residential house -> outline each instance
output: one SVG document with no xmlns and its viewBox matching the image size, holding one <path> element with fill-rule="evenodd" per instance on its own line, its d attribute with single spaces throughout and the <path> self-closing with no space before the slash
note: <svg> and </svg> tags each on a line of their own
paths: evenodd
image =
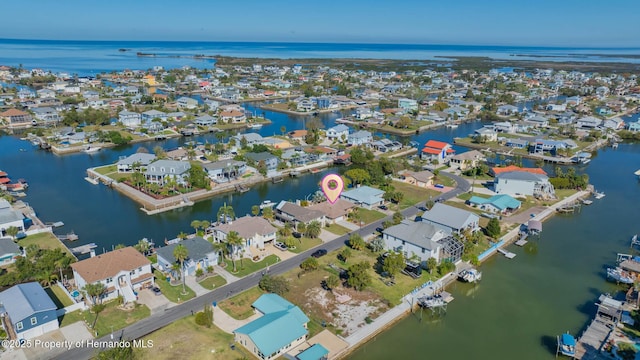
<svg viewBox="0 0 640 360">
<path fill-rule="evenodd" d="M 26 112 L 13 108 L 0 113 L 0 119 L 4 119 L 9 127 L 15 127 L 28 126 L 32 125 L 32 118 L 30 114 Z"/>
<path fill-rule="evenodd" d="M 348 138 L 349 134 L 349 127 L 343 124 L 339 124 L 335 126 L 328 129 L 327 129 L 326 133 L 326 137 L 331 140 L 336 140 L 342 142 L 346 140 Z"/>
<path fill-rule="evenodd" d="M 422 221 L 428 223 L 432 224 L 439 228 L 451 233 L 461 234 L 467 230 L 474 232 L 475 231 L 479 230 L 479 217 L 473 213 L 465 210 L 437 202 L 431 209 L 422 215 Z"/>
<path fill-rule="evenodd" d="M 232 180 L 242 176 L 247 170 L 246 162 L 231 159 L 227 160 L 223 160 L 210 163 L 202 165 L 207 172 L 210 179 L 218 183 L 228 182 Z"/>
<path fill-rule="evenodd" d="M 315 102 L 310 99 L 305 98 L 297 102 L 297 111 L 306 112 L 307 112 L 311 111 L 315 109 Z"/>
<path fill-rule="evenodd" d="M 307 325 L 309 318 L 296 306 L 276 294 L 271 293 L 261 295 L 252 305 L 262 316 L 251 322 L 234 330 L 234 339 L 259 359 L 269 360 L 281 357 L 289 350 L 305 342 L 308 334 Z"/>
<path fill-rule="evenodd" d="M 511 138 L 507 138 L 504 140 L 506 146 L 518 149 L 523 149 L 528 148 L 529 144 L 529 141 L 524 139 Z"/>
<path fill-rule="evenodd" d="M 214 249 L 212 243 L 198 236 L 192 238 L 188 238 L 157 249 L 156 251 L 158 263 L 158 267 L 165 272 L 173 272 L 173 265 L 178 263 L 173 254 L 175 247 L 181 244 L 187 249 L 188 256 L 183 265 L 184 276 L 194 275 L 198 268 L 204 270 L 208 267 L 217 264 L 218 260 L 218 254 Z"/>
<path fill-rule="evenodd" d="M 227 111 L 222 111 L 219 115 L 221 120 L 225 122 L 226 123 L 241 123 L 246 122 L 246 117 L 244 112 L 242 111 L 234 110 L 231 110 Z"/>
<path fill-rule="evenodd" d="M 359 131 L 349 134 L 347 138 L 347 144 L 353 146 L 366 145 L 373 141 L 373 137 L 371 132 L 364 130 L 359 130 Z"/>
<path fill-rule="evenodd" d="M 365 107 L 359 107 L 355 109 L 354 117 L 359 120 L 364 120 L 373 117 L 374 113 L 371 108 Z"/>
<path fill-rule="evenodd" d="M 508 105 L 502 105 L 498 107 L 497 112 L 498 115 L 502 115 L 507 116 L 519 113 L 519 108 L 515 106 L 506 104 Z"/>
<path fill-rule="evenodd" d="M 319 221 L 324 227 L 325 221 L 325 214 L 321 211 L 303 207 L 296 204 L 285 201 L 280 201 L 275 208 L 275 218 L 285 223 L 287 222 L 291 223 L 297 228 L 297 223 L 305 223 L 307 224 L 313 221 Z"/>
<path fill-rule="evenodd" d="M 470 205 L 478 208 L 484 211 L 487 211 L 492 213 L 509 214 L 514 212 L 518 210 L 521 206 L 521 202 L 507 194 L 498 194 L 500 195 L 495 195 L 489 198 L 484 198 L 476 196 L 472 196 L 468 201 Z"/>
<path fill-rule="evenodd" d="M 401 174 L 402 180 L 412 185 L 423 187 L 428 187 L 433 185 L 433 180 L 434 174 L 427 170 L 418 172 L 410 171 L 405 171 Z"/>
<path fill-rule="evenodd" d="M 132 172 L 136 170 L 143 172 L 147 169 L 148 165 L 153 162 L 156 158 L 155 154 L 143 153 L 135 153 L 129 156 L 120 158 L 120 160 L 116 163 L 117 167 L 117 171 L 120 173 L 127 173 Z"/>
<path fill-rule="evenodd" d="M 498 134 L 496 130 L 492 127 L 483 127 L 474 131 L 474 136 L 482 141 L 487 142 L 494 142 L 498 140 Z"/>
<path fill-rule="evenodd" d="M 119 111 L 118 121 L 124 125 L 125 127 L 134 128 L 139 127 L 141 124 L 141 115 L 138 113 L 124 110 L 120 112 Z"/>
<path fill-rule="evenodd" d="M 306 130 L 295 130 L 288 133 L 289 137 L 294 141 L 303 141 L 309 132 Z"/>
<path fill-rule="evenodd" d="M 148 165 L 146 170 L 144 173 L 147 182 L 158 184 L 163 186 L 171 179 L 177 182 L 177 184 L 186 185 L 189 169 L 191 168 L 191 164 L 185 161 L 167 160 L 158 160 Z"/>
<path fill-rule="evenodd" d="M 558 152 L 558 150 L 565 149 L 573 149 L 577 148 L 577 144 L 572 140 L 568 139 L 564 140 L 556 140 L 540 139 L 536 139 L 535 142 L 529 143 L 529 153 L 542 154 L 545 152 L 548 152 L 555 156 Z"/>
<path fill-rule="evenodd" d="M 11 340 L 29 340 L 58 329 L 59 327 L 55 303 L 51 299 L 39 283 L 35 282 L 29 282 L 16 285 L 0 292 L 0 319 L 7 336 Z"/>
<path fill-rule="evenodd" d="M 400 98 L 402 99 L 398 99 L 398 107 L 402 109 L 405 113 L 416 111 L 417 111 L 419 107 L 418 104 L 417 100 L 404 98 Z"/>
<path fill-rule="evenodd" d="M 367 209 L 371 209 L 376 206 L 382 205 L 384 202 L 383 194 L 384 196 L 385 191 L 367 186 L 361 186 L 354 189 L 344 191 L 340 194 L 340 198 L 347 200 L 359 206 Z"/>
<path fill-rule="evenodd" d="M 543 127 L 547 127 L 549 124 L 549 119 L 544 116 L 540 115 L 536 115 L 534 116 L 526 119 L 526 122 L 533 124 L 534 127 L 539 127 L 537 128 Z"/>
<path fill-rule="evenodd" d="M 101 283 L 105 286 L 106 291 L 102 298 L 104 300 L 116 299 L 118 296 L 122 296 L 125 302 L 135 302 L 137 298 L 136 292 L 143 288 L 153 286 L 154 282 L 154 278 L 151 263 L 146 257 L 133 247 L 125 247 L 91 257 L 87 259 L 71 264 L 75 281 L 77 288 L 81 290 L 88 284 Z"/>
<path fill-rule="evenodd" d="M 513 123 L 509 121 L 504 121 L 506 122 L 497 122 L 493 124 L 494 129 L 498 132 L 511 133 L 515 133 L 517 129 L 517 127 Z"/>
<path fill-rule="evenodd" d="M 226 242 L 228 234 L 233 231 L 237 232 L 240 238 L 244 240 L 244 251 L 253 256 L 259 255 L 259 252 L 252 252 L 252 248 L 259 250 L 264 250 L 266 243 L 273 243 L 276 239 L 276 235 L 277 229 L 268 221 L 261 217 L 254 217 L 249 215 L 218 225 L 213 228 L 213 237 L 215 242 Z"/>
<path fill-rule="evenodd" d="M 21 232 L 25 231 L 25 222 L 24 224 L 25 216 L 19 211 L 13 209 L 8 201 L 0 197 L 0 236 L 6 236 L 6 230 L 11 227 L 16 227 Z"/>
<path fill-rule="evenodd" d="M 255 145 L 264 144 L 264 142 L 263 138 L 260 134 L 251 132 L 247 133 L 239 134 L 230 137 L 236 141 L 236 145 L 240 145 L 243 143 L 242 142 L 243 137 L 246 141 L 247 146 L 251 147 L 251 146 Z"/>
<path fill-rule="evenodd" d="M 485 156 L 480 152 L 476 150 L 471 150 L 463 153 L 457 154 L 451 157 L 449 164 L 450 167 L 455 167 L 463 171 L 477 167 L 481 162 L 485 160 Z"/>
<path fill-rule="evenodd" d="M 268 152 L 254 153 L 245 153 L 245 158 L 258 164 L 259 162 L 263 161 L 265 165 L 268 172 L 272 171 L 276 171 L 279 163 L 279 158 L 275 156 Z"/>
<path fill-rule="evenodd" d="M 548 176 L 542 174 L 519 171 L 513 171 L 511 172 L 504 172 L 496 175 L 494 182 L 494 191 L 499 194 L 507 194 L 513 196 L 521 196 L 525 195 L 534 196 L 538 198 L 555 198 L 555 192 L 553 186 L 549 181 Z"/>
<path fill-rule="evenodd" d="M 179 109 L 193 109 L 197 108 L 198 104 L 198 101 L 192 98 L 186 97 L 181 97 L 176 100 L 176 103 Z"/>
<path fill-rule="evenodd" d="M 614 131 L 621 130 L 619 129 L 624 129 L 625 125 L 624 121 L 620 118 L 619 117 L 615 117 L 615 118 L 605 120 L 602 126 L 606 129 L 610 129 Z"/>
<path fill-rule="evenodd" d="M 627 126 L 627 130 L 634 132 L 636 132 L 640 131 L 640 121 L 637 121 L 633 122 L 629 122 Z"/>
<path fill-rule="evenodd" d="M 308 206 L 308 209 L 320 211 L 320 212 L 324 213 L 325 217 L 327 223 L 336 223 L 341 221 L 346 220 L 348 213 L 357 206 L 355 204 L 347 200 L 339 198 L 336 202 L 332 204 L 326 201 Z"/>
<path fill-rule="evenodd" d="M 418 257 L 422 265 L 425 266 L 429 258 L 433 258 L 439 263 L 445 259 L 452 262 L 460 260 L 464 248 L 462 244 L 451 236 L 447 231 L 435 225 L 426 222 L 403 220 L 400 224 L 392 226 L 382 231 L 382 238 L 385 244 L 385 248 L 389 250 L 401 253 L 408 259 L 414 257 Z"/>
<path fill-rule="evenodd" d="M 601 125 L 603 121 L 600 119 L 590 116 L 586 116 L 588 117 L 579 118 L 576 122 L 576 126 L 580 128 L 591 129 L 597 128 L 597 127 Z"/>
<path fill-rule="evenodd" d="M 57 123 L 62 120 L 57 111 L 50 107 L 39 107 L 31 109 L 35 115 L 35 118 L 46 124 L 53 123 Z"/>
<path fill-rule="evenodd" d="M 150 122 L 156 118 L 162 120 L 160 121 L 165 121 L 167 118 L 167 113 L 160 111 L 152 109 L 144 112 L 141 115 L 141 121 L 144 122 Z"/>
<path fill-rule="evenodd" d="M 6 237 L 0 237 L 0 266 L 8 265 L 14 263 L 17 258 L 21 256 L 26 256 L 23 250 L 16 244 L 12 238 Z"/>
<path fill-rule="evenodd" d="M 53 90 L 45 88 L 44 88 L 36 91 L 38 97 L 41 98 L 53 98 L 56 96 L 56 92 Z"/>
<path fill-rule="evenodd" d="M 398 141 L 393 141 L 389 139 L 385 138 L 381 138 L 383 139 L 376 140 L 370 143 L 370 145 L 374 150 L 385 153 L 386 152 L 391 152 L 396 151 L 402 149 L 402 144 Z"/>
<path fill-rule="evenodd" d="M 200 126 L 208 126 L 215 125 L 217 122 L 217 118 L 214 117 L 207 114 L 206 114 L 199 116 L 195 119 L 194 123 Z"/>
<path fill-rule="evenodd" d="M 421 153 L 421 159 L 435 162 L 439 164 L 445 163 L 447 159 L 455 153 L 455 151 L 450 144 L 444 142 L 433 140 L 429 140 L 424 146 Z"/>
</svg>

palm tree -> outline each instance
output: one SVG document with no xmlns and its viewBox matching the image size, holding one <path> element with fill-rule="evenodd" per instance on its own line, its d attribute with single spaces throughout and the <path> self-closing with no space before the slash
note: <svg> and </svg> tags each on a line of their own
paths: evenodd
<svg viewBox="0 0 640 360">
<path fill-rule="evenodd" d="M 296 226 L 298 233 L 302 234 L 306 233 L 306 227 L 307 229 L 306 223 L 300 222 L 298 222 Z"/>
<path fill-rule="evenodd" d="M 182 279 L 183 289 L 183 295 L 186 295 L 185 283 L 184 268 L 184 262 L 188 257 L 188 251 L 186 247 L 182 244 L 178 244 L 174 249 L 173 251 L 173 255 L 175 259 L 179 262 L 180 266 Z"/>
<path fill-rule="evenodd" d="M 217 215 L 218 221 L 222 218 L 221 222 L 226 223 L 228 218 L 231 218 L 233 221 L 235 218 L 235 213 L 232 206 L 231 205 L 227 205 L 225 201 L 223 206 L 219 208 Z"/>
<path fill-rule="evenodd" d="M 51 286 L 51 285 L 58 277 L 57 275 L 51 272 L 46 269 L 44 269 L 36 275 L 36 278 L 42 285 L 46 287 Z"/>
<path fill-rule="evenodd" d="M 142 239 L 138 241 L 138 243 L 133 247 L 137 250 L 144 255 L 146 255 L 150 249 L 150 247 L 149 242 L 144 239 Z"/>
<path fill-rule="evenodd" d="M 92 305 L 91 309 L 96 315 L 93 323 L 91 327 L 93 329 L 96 323 L 100 312 L 104 310 L 105 306 L 102 302 L 102 297 L 106 292 L 106 287 L 103 283 L 97 282 L 86 284 L 82 289 L 86 296 L 90 298 Z"/>
<path fill-rule="evenodd" d="M 190 225 L 195 230 L 196 234 L 201 226 L 201 221 L 197 220 L 193 220 Z"/>
<path fill-rule="evenodd" d="M 307 226 L 306 231 L 307 235 L 312 238 L 315 238 L 319 236 L 321 232 L 321 223 L 318 221 L 311 221 Z"/>
<path fill-rule="evenodd" d="M 218 262 L 220 264 L 227 257 L 225 256 L 229 254 L 229 246 L 227 243 L 221 242 L 214 242 L 213 245 L 213 250 L 220 255 Z"/>
<path fill-rule="evenodd" d="M 20 228 L 13 226 L 11 226 L 5 230 L 6 234 L 9 235 L 15 242 L 15 238 L 20 230 L 18 229 Z"/>
<path fill-rule="evenodd" d="M 60 276 L 58 279 L 61 280 L 63 279 L 63 275 L 62 273 L 63 269 L 66 269 L 71 264 L 72 260 L 70 257 L 65 254 L 64 254 L 56 260 L 55 263 L 56 268 L 59 270 Z"/>
<path fill-rule="evenodd" d="M 240 237 L 238 232 L 234 231 L 230 231 L 227 236 L 227 242 L 230 247 L 231 245 L 232 251 L 233 272 L 237 272 L 235 258 L 237 255 L 239 248 L 244 244 L 244 240 Z"/>
<path fill-rule="evenodd" d="M 186 239 L 188 235 L 184 232 L 181 231 L 177 236 L 177 238 L 182 239 L 180 240 L 184 240 Z"/>
</svg>

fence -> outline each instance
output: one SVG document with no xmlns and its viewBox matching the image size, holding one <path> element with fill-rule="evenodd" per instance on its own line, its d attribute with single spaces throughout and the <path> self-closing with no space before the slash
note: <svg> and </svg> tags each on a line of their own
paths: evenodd
<svg viewBox="0 0 640 360">
<path fill-rule="evenodd" d="M 482 261 L 489 256 L 496 252 L 499 248 L 505 244 L 506 240 L 503 238 L 502 240 L 494 244 L 493 245 L 478 256 L 478 261 Z"/>
</svg>

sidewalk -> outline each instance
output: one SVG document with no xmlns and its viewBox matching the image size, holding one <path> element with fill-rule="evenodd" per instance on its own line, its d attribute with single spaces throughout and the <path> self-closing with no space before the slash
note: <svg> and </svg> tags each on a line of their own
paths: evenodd
<svg viewBox="0 0 640 360">
<path fill-rule="evenodd" d="M 199 284 L 196 280 L 195 276 L 186 276 L 185 279 L 185 284 L 190 288 L 196 293 L 196 296 L 200 296 L 205 294 L 209 292 L 210 291 L 206 289 L 200 285 Z"/>
<path fill-rule="evenodd" d="M 217 306 L 213 308 L 213 312 L 214 324 L 222 330 L 226 332 L 231 334 L 236 329 L 260 317 L 260 314 L 256 313 L 248 318 L 243 320 L 238 320 L 233 318 Z"/>
<path fill-rule="evenodd" d="M 218 265 L 215 265 L 214 268 L 215 272 L 224 278 L 227 282 L 227 284 L 237 281 L 239 278 L 233 275 Z"/>
</svg>

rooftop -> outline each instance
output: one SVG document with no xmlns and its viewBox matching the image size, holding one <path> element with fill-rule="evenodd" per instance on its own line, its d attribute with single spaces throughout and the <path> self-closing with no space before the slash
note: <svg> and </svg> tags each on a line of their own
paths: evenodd
<svg viewBox="0 0 640 360">
<path fill-rule="evenodd" d="M 126 247 L 102 254 L 71 264 L 72 269 L 80 275 L 87 283 L 91 283 L 113 277 L 121 271 L 130 271 L 149 264 L 151 262 L 133 247 Z"/>
<path fill-rule="evenodd" d="M 38 312 L 52 310 L 56 310 L 56 306 L 38 282 L 30 282 L 16 285 L 4 291 L 0 292 L 0 302 L 11 318 L 13 322 L 21 321 L 29 317 Z"/>
<path fill-rule="evenodd" d="M 227 234 L 232 231 L 236 231 L 240 236 L 241 238 L 246 239 L 252 238 L 257 234 L 262 236 L 274 233 L 278 230 L 271 225 L 268 221 L 261 217 L 244 216 L 227 223 L 216 226 L 215 229 L 224 233 Z"/>
</svg>

